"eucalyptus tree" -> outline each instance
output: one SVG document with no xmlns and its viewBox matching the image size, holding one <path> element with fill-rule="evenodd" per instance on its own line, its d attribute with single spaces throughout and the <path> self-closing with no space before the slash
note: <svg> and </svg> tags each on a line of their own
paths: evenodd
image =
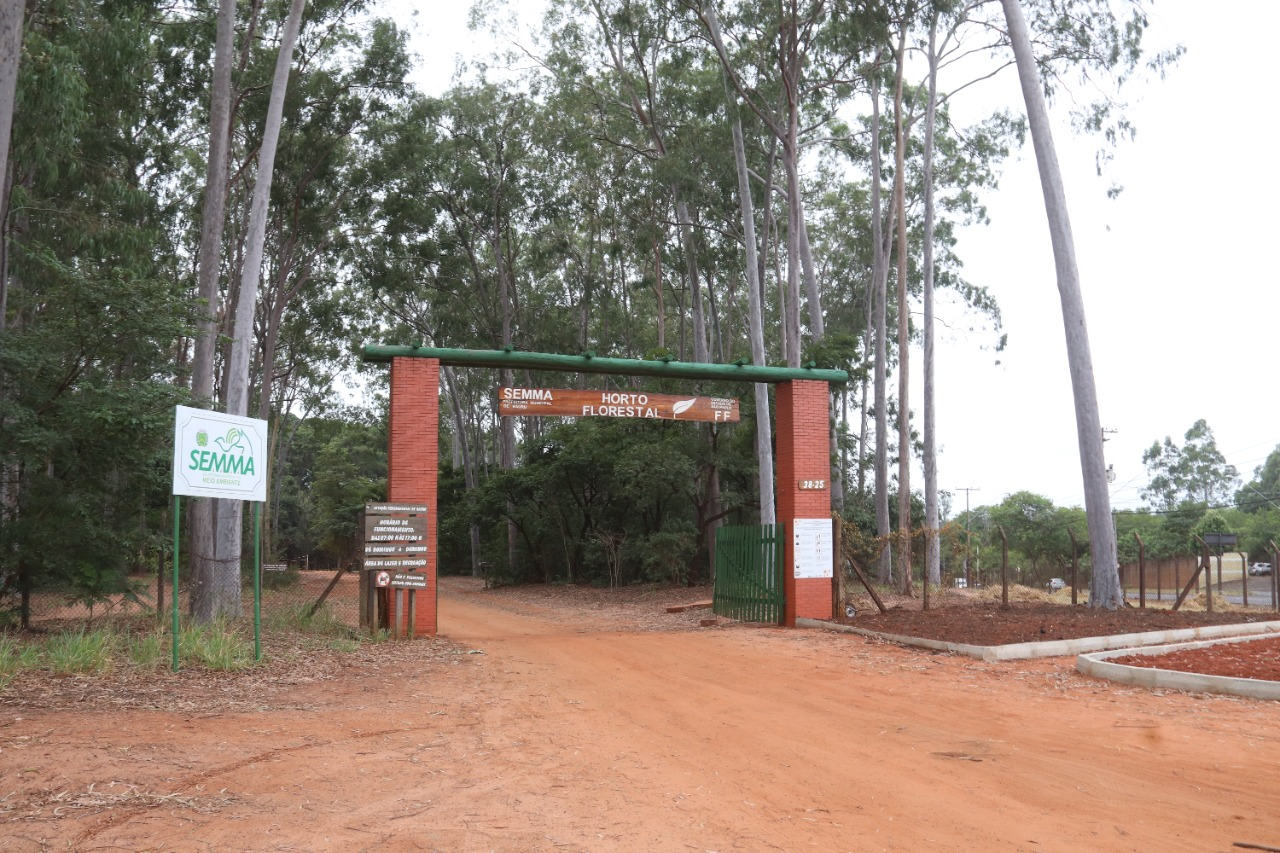
<svg viewBox="0 0 1280 853">
<path fill-rule="evenodd" d="M 257 306 L 275 157 L 294 46 L 300 26 L 305 0 L 292 0 L 285 23 L 279 34 L 278 53 L 262 135 L 257 147 L 256 168 L 248 219 L 231 331 L 232 343 L 226 366 L 225 407 L 229 414 L 244 416 L 248 414 L 250 399 L 250 364 L 255 342 L 254 318 Z M 240 564 L 243 526 L 243 501 L 221 499 L 215 513 L 215 555 L 211 573 L 194 575 L 191 602 L 192 615 L 202 621 L 241 614 Z"/>
<path fill-rule="evenodd" d="M 1090 607 L 1113 609 L 1123 605 L 1102 442 L 1103 437 L 1080 282 L 1062 175 L 1056 156 L 1045 93 L 1065 65 L 1079 70 L 1085 80 L 1096 74 L 1111 76 L 1118 87 L 1143 61 L 1142 38 L 1148 22 L 1143 4 L 1135 0 L 1121 7 L 1129 12 L 1128 20 L 1118 21 L 1111 4 L 1102 0 L 1070 0 L 1066 3 L 1031 2 L 1031 27 L 1018 0 L 1001 0 L 1033 139 L 1053 249 L 1075 405 L 1079 449 L 1094 570 L 1091 582 Z M 1118 110 L 1113 97 L 1106 92 L 1101 100 L 1090 103 L 1081 121 L 1086 129 L 1101 131 L 1113 140 L 1120 133 L 1132 133 L 1132 128 Z M 1048 57 L 1037 55 L 1032 39 L 1033 26 L 1036 33 L 1049 33 L 1060 48 Z M 1146 59 L 1146 66 L 1161 70 L 1181 53 L 1175 49 Z"/>
<path fill-rule="evenodd" d="M 787 203 L 787 279 L 784 320 L 785 358 L 790 366 L 800 366 L 801 351 L 799 313 L 801 268 L 808 267 L 805 284 L 811 337 L 820 340 L 824 333 L 821 298 L 811 264 L 803 263 L 804 202 L 801 190 L 801 159 L 804 133 L 827 123 L 835 106 L 849 93 L 860 61 L 874 43 L 883 23 L 881 8 L 814 0 L 806 3 L 793 2 L 776 6 L 743 4 L 716 17 L 704 16 L 709 36 L 736 93 L 781 144 Z"/>
<path fill-rule="evenodd" d="M 1185 433 L 1183 445 L 1178 446 L 1167 435 L 1162 442 L 1154 442 L 1143 454 L 1142 460 L 1150 476 L 1149 483 L 1141 492 L 1153 508 L 1163 510 L 1173 509 L 1184 501 L 1201 503 L 1207 506 L 1225 503 L 1234 495 L 1240 481 L 1238 469 L 1228 463 L 1216 444 L 1213 432 L 1205 419 L 1198 419 Z"/>
</svg>

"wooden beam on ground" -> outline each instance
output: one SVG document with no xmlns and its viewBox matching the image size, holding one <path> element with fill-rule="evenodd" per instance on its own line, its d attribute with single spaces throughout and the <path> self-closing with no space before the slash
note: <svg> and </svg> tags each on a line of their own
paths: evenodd
<svg viewBox="0 0 1280 853">
<path fill-rule="evenodd" d="M 666 608 L 666 613 L 680 613 L 697 609 L 707 609 L 713 606 L 713 600 L 704 600 L 680 605 L 670 606 Z"/>
<path fill-rule="evenodd" d="M 339 582 L 346 569 L 340 565 L 333 578 L 317 600 L 312 606 L 308 612 L 308 618 L 313 617 Z"/>
<path fill-rule="evenodd" d="M 854 558 L 848 557 L 849 562 L 858 577 L 872 598 L 881 613 L 887 612 L 887 609 L 869 581 L 862 569 Z"/>
</svg>

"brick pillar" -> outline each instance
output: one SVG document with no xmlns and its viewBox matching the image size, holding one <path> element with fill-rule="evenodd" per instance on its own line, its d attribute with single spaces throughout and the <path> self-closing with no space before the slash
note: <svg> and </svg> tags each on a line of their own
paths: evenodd
<svg viewBox="0 0 1280 853">
<path fill-rule="evenodd" d="M 435 635 L 437 631 L 437 521 L 439 387 L 439 361 L 435 359 L 398 357 L 392 359 L 390 402 L 387 501 L 401 503 L 424 503 L 427 507 L 427 548 L 425 573 L 428 577 L 428 588 L 415 591 L 415 635 Z M 403 613 L 397 615 L 404 628 L 407 617 L 407 593 L 401 592 Z"/>
<path fill-rule="evenodd" d="M 832 543 L 830 497 L 830 443 L 828 419 L 828 384 L 820 381 L 798 380 L 778 385 L 776 393 L 776 421 L 777 521 L 784 525 L 784 588 L 785 598 L 784 625 L 794 627 L 796 618 L 830 618 L 832 605 Z M 800 530 L 812 547 L 814 530 L 803 521 L 825 522 L 826 526 L 818 545 L 818 554 L 825 555 L 816 566 L 809 558 L 801 570 L 807 577 L 796 578 L 796 550 L 797 520 L 801 520 Z M 802 480 L 812 487 L 821 484 L 820 488 L 799 488 Z"/>
</svg>

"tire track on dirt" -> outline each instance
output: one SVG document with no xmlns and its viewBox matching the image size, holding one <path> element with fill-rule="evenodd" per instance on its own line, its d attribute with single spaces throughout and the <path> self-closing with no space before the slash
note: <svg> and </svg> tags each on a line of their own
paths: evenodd
<svg viewBox="0 0 1280 853">
<path fill-rule="evenodd" d="M 210 768 L 188 777 L 175 786 L 173 793 L 181 793 L 198 787 L 219 776 L 226 775 L 291 754 L 327 748 L 374 738 L 423 732 L 429 730 L 429 726 L 421 726 L 379 730 L 360 733 L 346 737 L 270 749 L 214 768 Z M 121 827 L 134 818 L 153 810 L 158 806 L 152 802 L 140 805 L 119 807 L 96 825 L 81 832 L 74 840 L 77 845 L 90 841 L 107 831 Z"/>
</svg>

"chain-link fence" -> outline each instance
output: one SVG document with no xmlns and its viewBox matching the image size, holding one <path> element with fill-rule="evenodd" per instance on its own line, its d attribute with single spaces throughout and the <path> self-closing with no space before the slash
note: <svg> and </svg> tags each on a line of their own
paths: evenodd
<svg viewBox="0 0 1280 853">
<path fill-rule="evenodd" d="M 35 630 L 55 630 L 108 618 L 130 620 L 151 618 L 162 622 L 169 618 L 173 602 L 172 563 L 148 572 L 131 574 L 115 593 L 87 596 L 73 588 L 37 588 L 24 595 L 16 591 L 5 604 L 6 623 L 25 624 Z M 296 563 L 264 563 L 261 578 L 261 612 L 264 625 L 296 623 L 322 614 L 327 619 L 355 629 L 360 628 L 360 572 L 352 568 L 313 570 Z M 241 617 L 252 620 L 254 598 L 252 573 L 246 572 L 242 582 Z M 184 618 L 189 611 L 190 580 L 184 569 L 180 574 L 178 588 L 179 611 Z"/>
</svg>

